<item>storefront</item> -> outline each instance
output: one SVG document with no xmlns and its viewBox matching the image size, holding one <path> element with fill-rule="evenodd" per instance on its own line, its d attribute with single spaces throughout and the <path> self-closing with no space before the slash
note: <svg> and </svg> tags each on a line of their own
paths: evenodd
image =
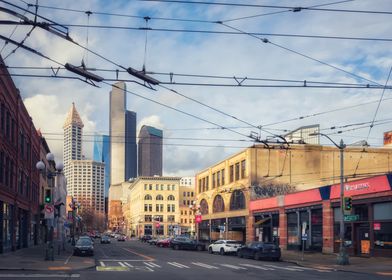
<svg viewBox="0 0 392 280">
<path fill-rule="evenodd" d="M 326 186 L 315 189 L 274 197 L 250 201 L 250 213 L 253 218 L 253 223 L 247 225 L 253 227 L 254 234 L 253 239 L 268 242 L 274 242 L 274 238 L 279 240 L 279 245 L 285 249 L 301 250 L 304 245 L 304 250 L 321 251 L 327 253 L 338 252 L 340 244 L 340 222 L 342 218 L 340 206 L 340 184 Z M 344 197 L 351 197 L 353 206 L 351 213 L 346 212 L 344 220 L 345 231 L 344 243 L 350 255 L 367 256 L 392 256 L 392 191 L 391 187 L 392 175 L 390 174 L 344 183 Z"/>
</svg>

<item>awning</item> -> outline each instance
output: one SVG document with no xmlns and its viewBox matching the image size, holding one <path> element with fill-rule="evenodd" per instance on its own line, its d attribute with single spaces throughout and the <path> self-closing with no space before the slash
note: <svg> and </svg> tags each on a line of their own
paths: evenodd
<svg viewBox="0 0 392 280">
<path fill-rule="evenodd" d="M 260 225 L 267 221 L 271 219 L 270 217 L 266 217 L 268 218 L 264 218 L 260 220 L 257 222 L 255 222 L 256 227 L 258 225 Z"/>
</svg>

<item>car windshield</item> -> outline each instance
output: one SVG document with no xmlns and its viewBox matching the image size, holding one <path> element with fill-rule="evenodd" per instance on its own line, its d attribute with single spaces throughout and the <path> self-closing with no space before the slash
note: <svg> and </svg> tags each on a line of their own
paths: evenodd
<svg viewBox="0 0 392 280">
<path fill-rule="evenodd" d="M 91 241 L 85 238 L 82 238 L 78 240 L 76 244 L 76 246 L 89 246 L 93 243 Z"/>
<path fill-rule="evenodd" d="M 238 241 L 230 240 L 225 243 L 229 244 L 239 244 L 242 242 Z"/>
</svg>

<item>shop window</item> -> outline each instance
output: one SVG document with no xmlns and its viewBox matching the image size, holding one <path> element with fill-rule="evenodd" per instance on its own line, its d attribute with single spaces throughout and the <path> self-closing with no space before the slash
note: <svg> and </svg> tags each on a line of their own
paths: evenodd
<svg viewBox="0 0 392 280">
<path fill-rule="evenodd" d="M 369 220 L 368 215 L 368 206 L 366 205 L 354 205 L 354 211 L 353 211 L 355 215 L 359 215 L 359 221 L 367 221 Z"/>
<path fill-rule="evenodd" d="M 374 220 L 392 220 L 392 202 L 389 202 L 385 203 L 380 203 L 374 204 Z"/>
<path fill-rule="evenodd" d="M 346 223 L 345 226 L 345 236 L 344 234 L 345 246 L 348 247 L 352 247 L 353 243 L 352 242 L 352 225 Z M 340 223 L 335 223 L 334 226 L 334 237 L 335 243 L 339 244 L 336 246 L 339 246 L 340 242 Z"/>
<path fill-rule="evenodd" d="M 218 195 L 214 198 L 213 207 L 213 212 L 215 213 L 220 212 L 224 212 L 224 202 L 222 196 Z"/>
<path fill-rule="evenodd" d="M 291 213 L 288 213 L 287 216 L 287 238 L 288 246 L 293 245 L 299 245 L 299 237 L 298 218 L 298 214 L 295 212 Z"/>
<path fill-rule="evenodd" d="M 379 223 L 375 222 L 376 225 L 377 223 L 377 231 L 375 225 L 374 232 L 374 243 L 376 248 L 379 249 L 392 249 L 392 222 L 381 222 Z"/>
<path fill-rule="evenodd" d="M 245 197 L 242 191 L 240 190 L 236 190 L 232 193 L 230 201 L 230 210 L 236 210 L 245 209 Z"/>
<path fill-rule="evenodd" d="M 311 246 L 313 247 L 317 247 L 322 248 L 323 243 L 322 226 L 322 209 L 313 209 L 311 212 Z"/>
<path fill-rule="evenodd" d="M 202 215 L 204 215 L 208 214 L 209 210 L 208 208 L 208 204 L 206 200 L 204 198 L 202 201 L 201 199 L 200 206 L 200 211 Z"/>
</svg>

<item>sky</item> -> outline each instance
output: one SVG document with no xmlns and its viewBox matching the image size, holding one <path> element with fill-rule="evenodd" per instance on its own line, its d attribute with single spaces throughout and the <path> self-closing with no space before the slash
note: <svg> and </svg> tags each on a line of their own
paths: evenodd
<svg viewBox="0 0 392 280">
<path fill-rule="evenodd" d="M 57 160 L 62 160 L 63 124 L 73 101 L 84 123 L 83 152 L 87 158 L 92 158 L 92 142 L 94 133 L 109 134 L 109 94 L 116 79 L 127 81 L 127 109 L 136 112 L 138 128 L 145 124 L 163 129 L 163 174 L 169 176 L 191 176 L 255 143 L 250 134 L 273 141 L 274 137 L 307 125 L 319 124 L 321 131 L 338 143 L 342 138 L 347 145 L 365 139 L 373 147 L 383 146 L 383 132 L 392 130 L 391 89 L 385 89 L 392 65 L 392 2 L 388 0 L 321 1 L 305 0 L 276 1 L 260 0 L 205 1 L 201 3 L 180 3 L 160 1 L 106 1 L 102 0 L 70 1 L 38 0 L 38 22 L 52 21 L 69 29 L 56 25 L 60 32 L 67 32 L 76 44 L 42 28 L 23 25 L 0 25 L 0 35 L 19 42 L 51 59 L 47 59 L 26 50 L 0 40 L 1 53 L 37 129 L 41 130 Z M 65 62 L 79 67 L 83 61 L 89 71 L 104 78 L 104 82 L 89 83 L 76 79 L 77 75 L 64 69 Z M 34 0 L 8 0 L 12 5 L 0 1 L 0 6 L 17 12 L 32 20 L 35 12 Z M 142 71 L 143 66 L 150 76 L 160 81 L 160 85 L 144 86 L 144 81 L 123 72 L 129 67 Z M 0 20 L 20 21 L 18 17 L 2 12 Z M 303 9 L 294 13 L 290 7 L 313 7 L 321 10 Z M 332 145 L 327 139 L 321 138 L 321 144 Z M 390 13 L 367 13 L 357 11 L 381 11 Z M 358 88 L 346 88 L 349 83 Z M 57 78 L 53 77 L 59 67 Z"/>
</svg>

